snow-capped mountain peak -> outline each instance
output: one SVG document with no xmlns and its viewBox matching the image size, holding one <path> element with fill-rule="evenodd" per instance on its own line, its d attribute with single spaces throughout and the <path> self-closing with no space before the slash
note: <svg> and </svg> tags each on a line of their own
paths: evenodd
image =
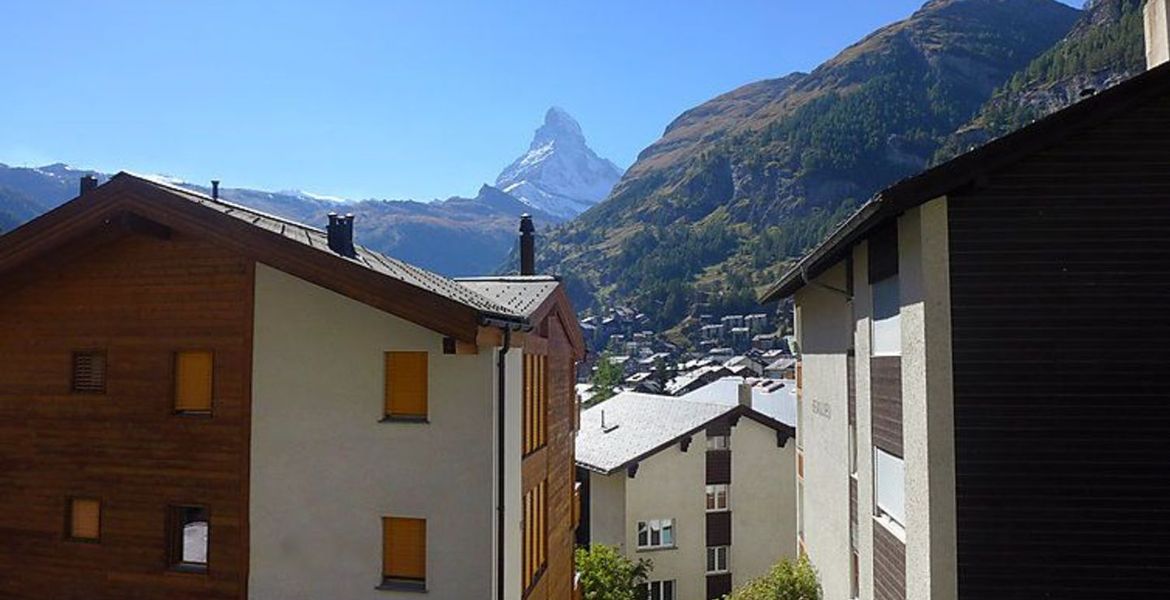
<svg viewBox="0 0 1170 600">
<path fill-rule="evenodd" d="M 622 171 L 611 162 L 596 155 L 587 145 L 580 124 L 560 107 L 552 107 L 546 112 L 543 124 L 536 131 L 528 151 L 509 166 L 497 178 L 496 187 L 537 209 L 564 218 L 570 218 L 579 214 L 604 198 L 621 177 Z"/>
</svg>

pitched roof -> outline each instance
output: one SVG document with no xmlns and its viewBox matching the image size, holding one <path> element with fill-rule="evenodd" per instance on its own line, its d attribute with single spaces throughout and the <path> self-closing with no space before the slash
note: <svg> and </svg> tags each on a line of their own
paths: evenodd
<svg viewBox="0 0 1170 600">
<path fill-rule="evenodd" d="M 768 426 L 788 437 L 795 436 L 795 428 L 745 406 L 701 402 L 674 397 L 625 391 L 582 412 L 579 431 L 576 440 L 576 460 L 578 465 L 593 471 L 608 474 L 649 457 L 673 445 L 688 435 L 694 435 L 716 420 L 722 418 L 733 419 L 744 416 Z M 606 428 L 602 427 L 603 412 Z"/>
<path fill-rule="evenodd" d="M 523 314 L 491 300 L 477 292 L 473 288 L 424 269 L 355 244 L 355 257 L 351 258 L 338 254 L 329 248 L 327 234 L 324 230 L 221 199 L 214 199 L 210 196 L 149 177 L 122 172 L 113 178 L 131 178 L 188 200 L 196 204 L 235 218 L 257 227 L 276 233 L 286 238 L 337 258 L 358 264 L 374 273 L 393 278 L 418 288 L 460 303 L 489 315 L 507 318 L 523 318 Z"/>
<path fill-rule="evenodd" d="M 511 276 L 455 278 L 456 282 L 508 310 L 513 314 L 530 318 L 556 290 L 559 285 L 559 280 L 552 276 L 534 275 L 532 276 Z"/>
<path fill-rule="evenodd" d="M 200 236 L 293 275 L 441 333 L 475 343 L 479 327 L 490 322 L 521 328 L 531 325 L 528 301 L 542 295 L 564 297 L 555 280 L 540 278 L 519 281 L 497 278 L 489 291 L 479 284 L 464 284 L 357 245 L 352 259 L 329 249 L 326 231 L 142 176 L 122 172 L 91 191 L 0 237 L 0 281 L 13 286 L 13 274 L 30 262 L 84 255 L 81 239 L 97 231 L 111 239 L 125 232 L 144 230 L 165 236 L 173 229 Z M 571 330 L 576 317 L 570 313 L 566 327 Z"/>
<path fill-rule="evenodd" d="M 614 472 L 630 462 L 703 426 L 730 411 L 732 407 L 715 404 L 682 401 L 672 397 L 630 392 L 623 392 L 582 412 L 576 443 L 576 459 L 578 464 L 590 469 L 604 473 Z M 606 428 L 602 428 L 603 412 Z"/>
<path fill-rule="evenodd" d="M 1058 143 L 1085 129 L 1152 99 L 1170 94 L 1170 62 L 1151 69 L 1111 88 L 1084 99 L 1066 108 L 944 163 L 901 181 L 881 191 L 831 232 L 825 239 L 790 268 L 760 296 L 760 302 L 770 302 L 788 297 L 842 259 L 850 248 L 874 229 L 909 209 L 980 181 L 992 172 L 1015 163 L 1026 157 Z"/>
</svg>

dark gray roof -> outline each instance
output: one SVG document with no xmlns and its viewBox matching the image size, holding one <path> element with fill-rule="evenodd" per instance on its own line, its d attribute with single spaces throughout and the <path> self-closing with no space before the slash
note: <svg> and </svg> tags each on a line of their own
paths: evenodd
<svg viewBox="0 0 1170 600">
<path fill-rule="evenodd" d="M 317 250 L 357 263 L 375 273 L 392 278 L 467 306 L 487 315 L 512 320 L 523 320 L 527 314 L 484 296 L 472 287 L 402 261 L 356 245 L 356 257 L 350 258 L 337 254 L 329 248 L 326 232 L 320 229 L 266 213 L 221 199 L 213 199 L 207 195 L 146 176 L 123 172 L 119 176 L 133 178 L 157 187 L 208 208 L 244 221 L 256 227 L 268 230 Z M 553 280 L 554 289 L 557 283 Z"/>
<path fill-rule="evenodd" d="M 510 276 L 458 278 L 454 281 L 474 291 L 488 300 L 503 306 L 514 314 L 529 317 L 534 313 L 557 288 L 559 284 L 558 279 L 551 276 L 536 275 L 532 276 Z"/>
</svg>

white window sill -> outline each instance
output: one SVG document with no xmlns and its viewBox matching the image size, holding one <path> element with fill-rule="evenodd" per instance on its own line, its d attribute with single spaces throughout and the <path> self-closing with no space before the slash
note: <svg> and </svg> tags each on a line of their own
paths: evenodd
<svg viewBox="0 0 1170 600">
<path fill-rule="evenodd" d="M 904 544 L 906 535 L 904 526 L 891 519 L 886 515 L 875 515 L 873 518 L 874 522 L 879 524 L 898 539 Z"/>
<path fill-rule="evenodd" d="M 636 552 L 651 552 L 677 549 L 677 545 L 665 545 L 663 546 L 640 546 L 636 548 Z"/>
</svg>

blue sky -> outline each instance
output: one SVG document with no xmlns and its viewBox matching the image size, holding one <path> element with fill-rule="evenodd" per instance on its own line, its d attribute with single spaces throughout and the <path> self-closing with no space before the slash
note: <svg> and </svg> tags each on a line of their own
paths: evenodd
<svg viewBox="0 0 1170 600">
<path fill-rule="evenodd" d="M 383 1 L 183 2 L 160 1 L 67 2 L 46 0 L 8 5 L 0 29 L 0 69 L 5 81 L 0 119 L 0 162 L 25 166 L 62 162 L 109 171 L 124 170 L 169 174 L 193 181 L 221 178 L 226 186 L 305 190 L 354 198 L 431 198 L 472 194 L 524 150 L 548 105 L 560 105 L 579 119 L 594 150 L 626 168 L 680 111 L 742 84 L 811 68 L 875 28 L 911 14 L 924 0 L 701 0 Z"/>
</svg>

